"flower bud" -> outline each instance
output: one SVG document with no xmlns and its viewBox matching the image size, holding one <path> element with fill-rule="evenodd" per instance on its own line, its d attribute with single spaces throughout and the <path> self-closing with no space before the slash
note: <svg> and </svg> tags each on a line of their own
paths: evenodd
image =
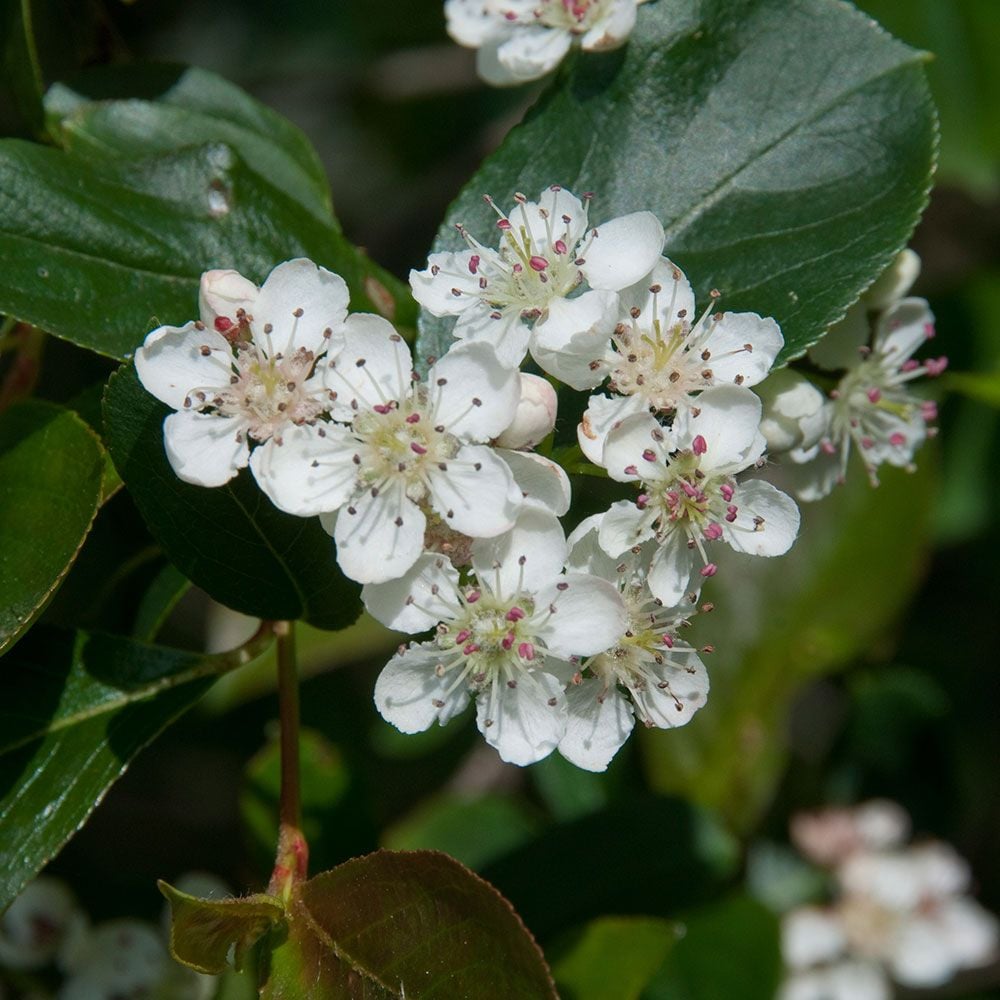
<svg viewBox="0 0 1000 1000">
<path fill-rule="evenodd" d="M 824 396 L 812 383 L 802 376 L 786 368 L 771 374 L 757 389 L 763 403 L 763 414 L 760 429 L 767 441 L 769 450 L 775 452 L 787 451 L 796 448 L 808 449 L 817 443 L 825 428 Z"/>
<path fill-rule="evenodd" d="M 899 253 L 889 266 L 863 294 L 861 298 L 867 309 L 873 311 L 883 311 L 896 304 L 907 294 L 919 275 L 921 267 L 920 257 L 912 250 L 907 248 Z"/>
<path fill-rule="evenodd" d="M 528 449 L 535 446 L 553 430 L 557 409 L 557 395 L 551 384 L 545 379 L 535 375 L 521 373 L 520 377 L 521 395 L 512 421 L 496 440 L 498 446 L 510 449 Z"/>
<path fill-rule="evenodd" d="M 210 270 L 202 274 L 200 283 L 199 296 L 200 319 L 208 327 L 224 334 L 237 324 L 237 311 L 242 309 L 251 314 L 258 295 L 258 287 L 234 270 Z"/>
</svg>

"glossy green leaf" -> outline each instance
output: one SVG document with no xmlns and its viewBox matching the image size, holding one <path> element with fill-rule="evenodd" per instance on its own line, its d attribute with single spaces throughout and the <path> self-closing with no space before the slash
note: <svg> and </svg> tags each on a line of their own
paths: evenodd
<svg viewBox="0 0 1000 1000">
<path fill-rule="evenodd" d="M 578 940 L 553 966 L 553 974 L 563 1000 L 638 1000 L 671 949 L 677 937 L 674 923 L 661 919 L 637 917 L 604 917 L 591 922 L 583 930 Z"/>
<path fill-rule="evenodd" d="M 465 1000 L 555 1000 L 554 986 L 539 949 L 512 908 L 494 888 L 449 857 L 433 852 L 380 852 L 350 861 L 301 885 L 290 906 L 288 938 L 272 957 L 271 975 L 262 991 L 263 1000 L 297 1000 L 305 996 L 321 996 L 326 1000 L 425 1000 L 461 997 Z"/>
<path fill-rule="evenodd" d="M 646 1000 L 733 1000 L 774 1000 L 782 972 L 778 918 L 764 906 L 748 898 L 736 897 L 687 915 L 681 923 L 676 944 L 644 996 Z"/>
<path fill-rule="evenodd" d="M 645 208 L 658 214 L 667 231 L 665 252 L 689 275 L 703 305 L 710 288 L 720 289 L 724 309 L 750 310 L 777 318 L 785 337 L 784 359 L 795 357 L 822 335 L 904 246 L 926 202 L 934 156 L 935 118 L 922 66 L 925 57 L 892 38 L 848 4 L 827 0 L 674 0 L 643 5 L 629 44 L 619 52 L 578 57 L 463 189 L 439 233 L 434 249 L 454 249 L 463 245 L 452 224 L 460 222 L 489 246 L 497 219 L 481 197 L 488 192 L 504 207 L 518 190 L 533 198 L 554 182 L 580 193 L 595 192 L 590 219 L 596 223 Z M 439 354 L 447 347 L 449 323 L 423 315 L 420 355 Z"/>
<path fill-rule="evenodd" d="M 359 587 L 341 574 L 335 561 L 333 541 L 315 518 L 307 519 L 285 514 L 273 506 L 246 470 L 224 487 L 204 488 L 181 482 L 173 471 L 164 453 L 162 423 L 169 410 L 143 389 L 131 365 L 126 365 L 110 378 L 105 400 L 106 442 L 120 474 L 151 531 L 179 571 L 221 603 L 252 616 L 268 619 L 306 620 L 320 627 L 336 629 L 352 623 L 360 611 Z"/>
<path fill-rule="evenodd" d="M 805 681 L 836 669 L 869 648 L 905 604 L 917 584 L 926 553 L 931 505 L 936 488 L 933 452 L 924 449 L 921 472 L 913 476 L 896 469 L 885 470 L 878 490 L 870 488 L 859 464 L 842 487 L 820 503 L 802 505 L 802 526 L 791 552 L 775 560 L 725 553 L 718 572 L 702 595 L 717 605 L 712 614 L 698 616 L 689 637 L 694 644 L 711 643 L 716 649 L 707 660 L 712 686 L 707 707 L 682 729 L 640 733 L 651 783 L 659 790 L 684 795 L 723 812 L 736 827 L 748 828 L 767 804 L 787 758 L 785 723 L 791 698 Z"/>
<path fill-rule="evenodd" d="M 249 949 L 265 934 L 284 919 L 284 907 L 279 899 L 260 893 L 240 898 L 222 899 L 205 899 L 185 893 L 160 880 L 157 885 L 171 907 L 170 951 L 173 957 L 183 964 L 199 972 L 216 975 L 227 970 L 230 950 L 234 950 L 233 964 L 237 970 L 243 968 L 243 961 Z"/>
<path fill-rule="evenodd" d="M 423 803 L 413 812 L 388 829 L 382 838 L 385 846 L 397 850 L 431 849 L 443 851 L 469 867 L 479 868 L 530 840 L 541 824 L 522 802 L 510 796 L 488 795 L 472 798 L 451 793 L 443 793 Z"/>
<path fill-rule="evenodd" d="M 81 157 L 105 162 L 170 152 L 210 142 L 222 142 L 232 147 L 249 167 L 329 226 L 331 221 L 331 203 L 328 183 L 318 156 L 301 129 L 230 82 L 206 70 L 190 67 L 157 65 L 150 67 L 129 66 L 128 75 L 115 66 L 84 75 L 74 87 L 56 83 L 44 97 L 51 130 L 67 150 Z M 156 89 L 156 100 L 140 100 L 119 91 L 133 83 L 139 77 L 147 90 Z"/>
<path fill-rule="evenodd" d="M 54 405 L 35 400 L 15 405 L 0 416 L 0 653 L 8 647 L 27 629 L 48 602 L 72 564 L 92 524 L 101 500 L 105 456 L 99 440 L 77 415 Z"/>
<path fill-rule="evenodd" d="M 483 869 L 483 875 L 503 893 L 544 943 L 550 936 L 589 919 L 612 913 L 628 913 L 670 916 L 717 897 L 736 870 L 739 847 L 712 816 L 682 801 L 633 795 L 628 800 L 573 822 L 561 824 Z M 637 877 L 637 864 L 641 865 L 641 877 Z"/>
<path fill-rule="evenodd" d="M 217 674 L 237 666 L 260 651 L 264 638 L 228 655 L 206 656 L 142 644 L 117 636 L 68 632 L 37 627 L 5 658 L 4 697 L 0 703 L 0 842 L 4 847 L 5 864 L 0 868 L 0 909 L 4 908 L 76 832 L 138 751 L 201 696 Z"/>
<path fill-rule="evenodd" d="M 140 602 L 132 630 L 135 637 L 141 641 L 153 642 L 164 623 L 178 603 L 191 587 L 190 581 L 172 565 L 168 563 L 157 573 Z"/>
<path fill-rule="evenodd" d="M 7 265 L 0 295 L 0 311 L 105 355 L 121 358 L 136 349 L 150 330 L 161 324 L 181 324 L 197 316 L 198 276 L 207 269 L 231 267 L 260 282 L 279 261 L 304 255 L 342 275 L 350 287 L 352 309 L 377 312 L 374 296 L 386 314 L 407 326 L 414 308 L 408 290 L 369 261 L 340 235 L 331 220 L 323 222 L 247 166 L 229 146 L 212 144 L 150 159 L 91 162 L 51 149 L 9 139 L 0 144 L 0 251 Z"/>
</svg>

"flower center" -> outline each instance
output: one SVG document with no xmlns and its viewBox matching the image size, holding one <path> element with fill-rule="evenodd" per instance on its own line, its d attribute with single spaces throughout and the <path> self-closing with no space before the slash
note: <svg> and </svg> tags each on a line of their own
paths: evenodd
<svg viewBox="0 0 1000 1000">
<path fill-rule="evenodd" d="M 536 10 L 535 15 L 540 23 L 548 27 L 565 29 L 577 34 L 584 33 L 590 29 L 598 19 L 604 16 L 610 4 L 610 0 L 542 0 L 540 7 Z"/>
</svg>

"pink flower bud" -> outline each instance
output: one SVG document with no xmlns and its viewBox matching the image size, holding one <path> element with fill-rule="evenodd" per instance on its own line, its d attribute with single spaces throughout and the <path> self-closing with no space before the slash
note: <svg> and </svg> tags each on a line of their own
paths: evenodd
<svg viewBox="0 0 1000 1000">
<path fill-rule="evenodd" d="M 521 373 L 520 378 L 521 396 L 510 424 L 497 438 L 496 443 L 501 447 L 512 449 L 528 449 L 535 446 L 552 431 L 556 419 L 557 405 L 556 392 L 547 380 L 539 376 Z"/>
</svg>

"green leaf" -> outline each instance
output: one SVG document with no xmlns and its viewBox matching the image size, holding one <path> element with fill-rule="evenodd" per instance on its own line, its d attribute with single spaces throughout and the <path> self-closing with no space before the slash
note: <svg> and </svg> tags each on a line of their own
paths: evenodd
<svg viewBox="0 0 1000 1000">
<path fill-rule="evenodd" d="M 173 471 L 164 453 L 162 423 L 169 411 L 142 388 L 131 364 L 122 367 L 109 381 L 105 399 L 106 443 L 118 470 L 151 531 L 179 571 L 221 603 L 249 615 L 272 620 L 302 618 L 319 627 L 337 629 L 353 622 L 360 610 L 359 587 L 341 574 L 335 562 L 333 541 L 315 518 L 306 519 L 285 514 L 273 506 L 246 470 L 224 487 L 204 488 L 181 482 Z"/>
<path fill-rule="evenodd" d="M 102 354 L 120 359 L 136 349 L 149 331 L 160 324 L 181 324 L 197 316 L 199 276 L 209 268 L 234 268 L 257 282 L 263 280 L 277 262 L 304 255 L 342 275 L 350 288 L 352 309 L 377 311 L 373 297 L 379 300 L 381 311 L 405 325 L 412 321 L 413 305 L 408 289 L 369 261 L 340 235 L 331 219 L 322 222 L 242 162 L 230 147 L 217 143 L 151 159 L 91 163 L 53 149 L 10 140 L 0 143 L 0 251 L 6 263 L 4 284 L 0 289 L 0 311 Z"/>
<path fill-rule="evenodd" d="M 884 269 L 908 239 L 927 200 L 935 148 L 935 117 L 922 67 L 924 56 L 890 37 L 850 5 L 830 0 L 674 0 L 643 5 L 635 31 L 625 49 L 603 55 L 581 54 L 469 182 L 450 209 L 434 250 L 464 247 L 452 224 L 460 222 L 490 246 L 497 220 L 482 194 L 491 193 L 501 206 L 512 205 L 515 190 L 533 198 L 554 182 L 578 193 L 596 192 L 590 218 L 596 223 L 646 208 L 659 216 L 667 231 L 665 251 L 689 276 L 704 306 L 711 288 L 722 290 L 722 307 L 774 316 L 784 330 L 783 360 L 802 354 Z M 419 356 L 444 353 L 451 324 L 422 317 Z"/>
<path fill-rule="evenodd" d="M 4 697 L 0 707 L 0 838 L 6 861 L 0 870 L 0 906 L 2 910 L 81 826 L 137 752 L 200 697 L 217 674 L 240 665 L 260 651 L 264 637 L 232 653 L 208 657 L 144 644 L 116 636 L 68 632 L 40 627 L 33 630 L 5 659 Z"/>
<path fill-rule="evenodd" d="M 461 998 L 465 1000 L 536 1000 L 555 999 L 554 986 L 539 949 L 507 901 L 487 883 L 449 857 L 433 852 L 380 852 L 350 861 L 301 885 L 290 906 L 288 941 L 273 954 L 271 975 L 261 993 L 264 1000 L 297 1000 L 305 996 L 322 996 L 325 1000 Z"/>
<path fill-rule="evenodd" d="M 78 416 L 53 404 L 33 401 L 19 403 L 0 415 L 0 653 L 11 645 L 31 624 L 46 605 L 71 566 L 91 526 L 102 498 L 102 482 L 105 454 L 97 438 Z"/>
<path fill-rule="evenodd" d="M 682 801 L 632 795 L 627 801 L 550 830 L 487 867 L 482 873 L 506 895 L 540 940 L 590 919 L 610 913 L 630 913 L 669 916 L 716 897 L 737 869 L 738 846 L 711 815 Z"/>
<path fill-rule="evenodd" d="M 190 581 L 171 564 L 167 563 L 155 576 L 141 600 L 132 630 L 135 638 L 141 641 L 153 642 L 168 617 L 182 597 L 187 593 L 191 586 Z"/>
<path fill-rule="evenodd" d="M 299 128 L 225 79 L 205 70 L 191 67 L 161 65 L 130 67 L 125 73 L 118 67 L 105 67 L 82 76 L 71 86 L 56 83 L 45 96 L 45 108 L 51 131 L 71 154 L 101 162 L 176 152 L 184 148 L 211 142 L 224 142 L 235 150 L 248 167 L 300 204 L 327 226 L 332 222 L 329 187 L 319 156 Z M 138 78 L 157 92 L 154 100 L 139 100 L 123 90 Z M 126 97 L 132 99 L 108 100 L 112 97 Z"/>
<path fill-rule="evenodd" d="M 589 923 L 571 948 L 553 966 L 553 974 L 563 1000 L 638 1000 L 676 941 L 675 923 L 660 919 L 637 917 L 604 917 Z"/>
<path fill-rule="evenodd" d="M 896 468 L 884 471 L 880 488 L 871 489 L 859 465 L 851 468 L 847 483 L 820 503 L 801 505 L 802 523 L 796 543 L 787 555 L 772 560 L 725 553 L 705 597 L 717 603 L 716 611 L 698 616 L 687 638 L 694 644 L 710 643 L 717 649 L 707 661 L 712 684 L 708 707 L 683 729 L 640 733 L 651 784 L 660 791 L 681 794 L 723 813 L 734 827 L 749 829 L 769 801 L 787 759 L 786 719 L 791 699 L 805 681 L 835 670 L 869 648 L 899 612 L 917 584 L 926 554 L 931 505 L 937 491 L 933 453 L 925 449 L 920 473 L 911 476 Z"/>
<path fill-rule="evenodd" d="M 782 973 L 778 918 L 761 904 L 746 898 L 737 897 L 688 915 L 683 921 L 678 940 L 650 988 L 643 996 L 648 1000 L 733 1000 L 774 1000 Z"/>
<path fill-rule="evenodd" d="M 539 822 L 523 803 L 508 796 L 486 795 L 475 798 L 448 793 L 443 793 L 423 803 L 412 813 L 390 827 L 383 836 L 385 846 L 397 850 L 431 849 L 443 851 L 462 863 L 474 868 L 479 868 L 530 840 L 539 828 Z"/>
<path fill-rule="evenodd" d="M 234 947 L 234 967 L 239 970 L 249 949 L 265 934 L 284 919 L 284 908 L 279 899 L 260 893 L 240 898 L 215 900 L 196 897 L 178 890 L 160 879 L 157 886 L 171 906 L 170 951 L 176 960 L 199 972 L 216 975 L 227 970 L 229 950 Z"/>
</svg>

